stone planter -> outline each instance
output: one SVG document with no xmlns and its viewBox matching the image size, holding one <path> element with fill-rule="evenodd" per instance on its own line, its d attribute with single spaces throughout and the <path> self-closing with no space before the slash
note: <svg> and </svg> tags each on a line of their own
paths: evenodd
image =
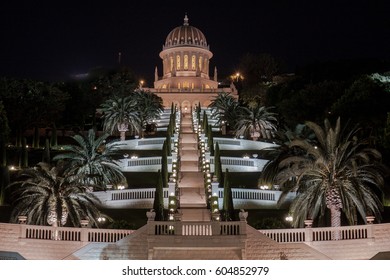
<svg viewBox="0 0 390 280">
<path fill-rule="evenodd" d="M 375 220 L 375 216 L 366 216 L 367 225 L 368 224 L 373 224 Z"/>
<path fill-rule="evenodd" d="M 21 224 L 26 224 L 27 222 L 27 216 L 21 215 L 19 216 L 18 217 L 18 223 Z"/>
<path fill-rule="evenodd" d="M 85 219 L 81 219 L 83 220 L 80 220 L 80 224 L 82 228 L 84 228 L 88 227 L 89 223 L 89 220 Z"/>
<path fill-rule="evenodd" d="M 306 219 L 308 220 L 304 220 L 305 228 L 311 228 L 313 223 L 313 220 L 311 219 Z"/>
</svg>

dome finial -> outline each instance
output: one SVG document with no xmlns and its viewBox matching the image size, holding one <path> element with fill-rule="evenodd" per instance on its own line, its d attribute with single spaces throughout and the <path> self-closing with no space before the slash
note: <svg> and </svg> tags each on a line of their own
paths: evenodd
<svg viewBox="0 0 390 280">
<path fill-rule="evenodd" d="M 185 13 L 184 24 L 182 25 L 188 26 L 189 25 L 188 21 L 189 21 L 187 14 L 188 13 Z"/>
</svg>

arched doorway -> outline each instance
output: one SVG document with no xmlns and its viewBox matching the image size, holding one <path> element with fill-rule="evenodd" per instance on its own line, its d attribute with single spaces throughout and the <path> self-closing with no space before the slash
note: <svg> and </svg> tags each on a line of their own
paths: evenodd
<svg viewBox="0 0 390 280">
<path fill-rule="evenodd" d="M 192 106 L 191 108 L 191 104 L 188 100 L 184 100 L 181 105 L 181 109 L 182 113 L 187 113 L 191 112 Z"/>
</svg>

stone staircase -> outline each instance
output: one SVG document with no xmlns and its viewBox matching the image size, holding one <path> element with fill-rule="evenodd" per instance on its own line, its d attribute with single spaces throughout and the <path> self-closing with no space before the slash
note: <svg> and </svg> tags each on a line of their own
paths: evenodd
<svg viewBox="0 0 390 280">
<path fill-rule="evenodd" d="M 185 113 L 183 116 L 181 123 L 181 132 L 179 142 L 180 168 L 179 175 L 180 203 L 180 207 L 179 211 L 181 212 L 183 221 L 210 221 L 210 213 L 206 206 L 203 174 L 200 170 L 199 165 L 199 153 L 197 141 L 197 135 L 192 128 L 192 123 L 191 114 Z"/>
<path fill-rule="evenodd" d="M 147 224 L 132 234 L 114 243 L 90 243 L 81 249 L 66 257 L 65 259 L 97 260 L 122 260 L 126 259 L 139 260 L 144 260 L 148 259 L 148 251 L 147 228 Z"/>
</svg>

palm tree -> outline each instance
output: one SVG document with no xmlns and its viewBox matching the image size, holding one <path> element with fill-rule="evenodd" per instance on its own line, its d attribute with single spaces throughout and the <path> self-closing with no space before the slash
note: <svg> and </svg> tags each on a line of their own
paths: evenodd
<svg viewBox="0 0 390 280">
<path fill-rule="evenodd" d="M 151 124 L 155 120 L 160 118 L 160 115 L 163 111 L 163 103 L 162 98 L 153 93 L 149 91 L 139 90 L 135 90 L 131 97 L 135 101 L 136 109 L 138 113 L 139 121 L 140 128 L 139 129 L 142 135 L 147 125 Z M 143 137 L 143 135 L 140 136 Z"/>
<path fill-rule="evenodd" d="M 140 121 L 139 112 L 137 108 L 137 101 L 130 97 L 118 97 L 116 96 L 106 101 L 101 105 L 101 109 L 103 112 L 104 123 L 103 126 L 103 130 L 111 134 L 115 133 L 116 131 L 120 131 L 120 140 L 124 142 L 126 133 L 130 129 L 131 133 L 139 131 Z"/>
<path fill-rule="evenodd" d="M 340 119 L 338 119 L 334 128 L 330 125 L 329 121 L 325 119 L 324 128 L 310 121 L 305 124 L 314 131 L 318 143 L 310 143 L 306 140 L 298 139 L 293 140 L 289 146 L 301 150 L 301 154 L 294 154 L 282 160 L 279 165 L 279 173 L 276 180 L 285 187 L 285 191 L 296 191 L 297 195 L 292 204 L 290 210 L 293 214 L 295 226 L 301 226 L 305 219 L 315 219 L 319 216 L 324 216 L 327 208 L 331 213 L 331 227 L 337 227 L 341 225 L 341 214 L 343 213 L 350 224 L 356 224 L 358 213 L 366 223 L 366 215 L 375 215 L 379 221 L 382 204 L 378 196 L 384 183 L 384 169 L 380 162 L 381 156 L 379 152 L 367 145 L 368 141 L 360 140 L 357 137 L 358 128 L 354 128 L 349 132 L 342 133 L 340 129 Z"/>
<path fill-rule="evenodd" d="M 13 211 L 11 215 L 11 220 L 15 222 L 20 215 L 27 215 L 27 223 L 31 224 L 44 225 L 48 224 L 56 226 L 69 224 L 75 226 L 80 226 L 81 219 L 88 219 L 92 225 L 97 225 L 97 218 L 101 215 L 97 207 L 99 201 L 92 193 L 87 191 L 88 186 L 80 184 L 81 180 L 77 180 L 76 176 L 68 176 L 60 166 L 54 167 L 44 163 L 40 163 L 36 167 L 23 170 L 18 181 L 13 183 L 8 187 L 14 187 L 13 196 L 15 198 Z"/>
<path fill-rule="evenodd" d="M 238 102 L 237 101 L 230 93 L 220 92 L 211 102 L 209 106 L 212 110 L 211 118 L 216 119 L 218 120 L 217 124 L 222 125 L 229 125 L 232 127 L 234 126 L 236 118 L 235 117 L 235 113 L 238 106 Z"/>
<path fill-rule="evenodd" d="M 75 145 L 67 145 L 63 146 L 65 153 L 57 155 L 53 158 L 54 161 L 61 160 L 66 160 L 68 163 L 68 173 L 72 174 L 83 175 L 81 183 L 99 189 L 105 189 L 105 186 L 109 184 L 116 184 L 125 182 L 126 179 L 122 172 L 120 167 L 113 158 L 116 154 L 116 144 L 104 144 L 108 136 L 109 135 L 105 134 L 96 139 L 94 130 L 90 129 L 87 135 L 76 135 L 72 137 L 76 143 Z"/>
<path fill-rule="evenodd" d="M 236 128 L 236 135 L 239 136 L 244 135 L 249 132 L 252 139 L 256 141 L 259 137 L 269 139 L 273 137 L 276 130 L 276 125 L 277 121 L 276 114 L 270 111 L 271 108 L 267 108 L 256 103 L 255 105 L 247 107 L 240 107 L 238 118 L 235 128 Z"/>
<path fill-rule="evenodd" d="M 304 154 L 301 149 L 293 148 L 289 147 L 292 141 L 298 139 L 309 142 L 309 143 L 313 143 L 315 136 L 314 132 L 304 124 L 297 124 L 294 129 L 291 129 L 286 126 L 282 129 L 275 132 L 275 141 L 277 145 L 261 150 L 264 154 L 264 158 L 269 160 L 268 161 L 263 168 L 259 182 L 259 185 L 267 185 L 270 183 L 274 182 L 279 170 L 278 168 L 281 161 L 288 157 L 302 155 Z"/>
</svg>

